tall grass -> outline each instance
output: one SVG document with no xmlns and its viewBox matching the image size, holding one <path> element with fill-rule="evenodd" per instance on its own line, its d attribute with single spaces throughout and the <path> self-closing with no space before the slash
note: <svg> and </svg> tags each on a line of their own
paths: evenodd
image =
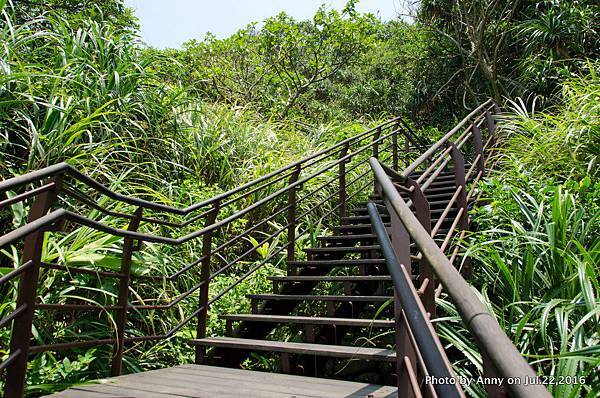
<svg viewBox="0 0 600 398">
<path fill-rule="evenodd" d="M 560 105 L 541 112 L 536 111 L 536 100 L 528 108 L 522 100 L 509 101 L 510 112 L 502 121 L 503 146 L 500 150 L 500 160 L 507 164 L 507 170 L 518 170 L 531 174 L 533 178 L 541 179 L 551 177 L 564 181 L 570 178 L 598 178 L 600 146 L 600 63 L 589 61 L 586 74 L 566 81 L 563 85 Z"/>
</svg>

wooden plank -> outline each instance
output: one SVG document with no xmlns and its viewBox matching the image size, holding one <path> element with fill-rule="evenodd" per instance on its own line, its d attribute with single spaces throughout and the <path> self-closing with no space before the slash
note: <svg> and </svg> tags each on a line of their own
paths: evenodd
<svg viewBox="0 0 600 398">
<path fill-rule="evenodd" d="M 361 265 L 374 265 L 385 264 L 385 259 L 348 259 L 344 260 L 320 260 L 298 261 L 289 261 L 288 264 L 301 267 L 304 266 L 342 266 L 346 265 L 350 266 Z"/>
<path fill-rule="evenodd" d="M 323 317 L 292 316 L 274 315 L 249 314 L 227 314 L 218 316 L 222 319 L 250 322 L 261 322 L 284 323 L 300 324 L 319 325 L 336 325 L 343 326 L 366 327 L 382 327 L 386 328 L 394 326 L 394 321 L 390 320 L 377 320 L 367 319 L 345 318 Z"/>
<path fill-rule="evenodd" d="M 172 398 L 176 397 L 203 398 L 217 397 L 222 398 L 255 397 L 260 398 L 282 398 L 286 397 L 309 398 L 364 398 L 368 396 L 375 398 L 388 398 L 395 397 L 396 391 L 394 387 L 290 375 L 286 375 L 199 365 L 184 365 L 176 367 L 128 375 L 109 379 L 102 384 L 80 386 L 52 396 L 58 398 L 80 397 L 85 398 L 126 398 Z"/>
<path fill-rule="evenodd" d="M 197 386 L 193 389 L 179 387 L 166 385 L 162 380 L 145 381 L 142 383 L 125 380 L 121 380 L 116 383 L 87 387 L 85 391 L 107 392 L 123 398 L 170 398 L 174 397 L 203 398 L 221 397 L 226 398 L 234 398 L 240 396 L 235 392 L 228 392 L 226 387 L 218 388 L 213 388 L 209 385 Z"/>
<path fill-rule="evenodd" d="M 121 394 L 116 395 L 111 393 L 80 390 L 75 388 L 56 393 L 47 397 L 58 398 L 120 398 L 124 396 Z"/>
<path fill-rule="evenodd" d="M 374 397 L 387 396 L 391 393 L 395 394 L 397 390 L 395 387 L 330 379 L 292 375 L 271 373 L 228 368 L 222 368 L 214 366 L 196 365 L 180 365 L 170 370 L 185 371 L 190 371 L 189 375 L 198 374 L 205 372 L 213 372 L 215 377 L 223 377 L 227 380 L 251 380 L 256 383 L 262 385 L 293 386 L 303 393 L 312 395 L 314 394 L 310 389 L 314 387 L 329 394 L 336 391 L 342 392 L 352 397 L 358 390 L 362 395 L 358 395 L 362 398 L 366 397 L 368 394 L 373 393 Z M 331 395 L 323 395 L 328 397 Z"/>
<path fill-rule="evenodd" d="M 216 394 L 229 393 L 233 392 L 239 396 L 245 396 L 249 390 L 255 395 L 269 397 L 277 397 L 286 394 L 287 396 L 308 397 L 316 397 L 329 396 L 332 392 L 341 390 L 343 386 L 339 385 L 327 385 L 311 384 L 306 378 L 302 378 L 291 384 L 289 380 L 285 383 L 280 382 L 269 373 L 264 373 L 270 377 L 264 378 L 261 383 L 256 376 L 224 374 L 221 372 L 207 373 L 201 374 L 196 370 L 191 371 L 184 369 L 170 369 L 170 373 L 166 381 L 160 380 L 159 384 L 162 386 L 194 388 L 198 386 L 200 380 L 204 390 L 212 391 L 217 396 L 222 396 Z M 225 390 L 223 386 L 232 386 Z M 154 382 L 151 380 L 144 380 L 144 382 Z"/>
<path fill-rule="evenodd" d="M 380 250 L 380 245 L 363 245 L 361 246 L 343 246 L 327 247 L 323 247 L 305 248 L 304 251 L 308 253 L 315 253 L 346 252 L 358 252 L 376 250 Z"/>
<path fill-rule="evenodd" d="M 384 302 L 392 299 L 392 296 L 363 296 L 331 295 L 293 295 L 271 294 L 248 294 L 246 297 L 257 300 L 283 300 L 306 301 L 336 301 L 353 302 L 351 301 L 360 302 Z"/>
<path fill-rule="evenodd" d="M 156 376 L 135 379 L 123 379 L 114 384 L 97 386 L 95 391 L 108 391 L 114 393 L 121 393 L 123 397 L 148 398 L 182 397 L 197 398 L 210 398 L 214 397 L 231 398 L 237 398 L 250 395 L 250 390 L 253 397 L 268 398 L 282 397 L 282 393 L 275 390 L 271 391 L 264 386 L 252 381 L 245 382 L 223 379 L 213 379 L 209 377 L 195 377 L 191 375 L 171 373 L 160 378 Z M 294 394 L 299 398 L 312 398 L 307 395 L 296 389 Z"/>
<path fill-rule="evenodd" d="M 297 354 L 323 356 L 348 359 L 358 359 L 378 361 L 395 361 L 396 355 L 395 350 L 390 350 L 378 348 L 317 344 L 288 342 L 222 337 L 213 337 L 215 338 L 196 339 L 189 341 L 194 345 L 240 349 L 252 351 L 266 351 L 283 352 Z"/>
<path fill-rule="evenodd" d="M 334 282 L 341 281 L 362 282 L 385 281 L 391 281 L 391 276 L 387 275 L 378 275 L 356 276 L 347 276 L 343 275 L 333 276 L 284 276 L 268 277 L 269 280 L 281 282 L 296 281 L 300 282 L 305 281 L 319 281 Z"/>
<path fill-rule="evenodd" d="M 354 240 L 362 240 L 360 239 L 367 240 L 372 240 L 377 238 L 374 234 L 356 234 L 354 235 L 342 235 L 322 236 L 318 236 L 317 239 L 321 241 L 333 241 Z"/>
</svg>

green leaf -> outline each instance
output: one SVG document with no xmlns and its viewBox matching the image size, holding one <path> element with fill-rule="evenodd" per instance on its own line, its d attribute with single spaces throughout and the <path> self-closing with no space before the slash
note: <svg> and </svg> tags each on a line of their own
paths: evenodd
<svg viewBox="0 0 600 398">
<path fill-rule="evenodd" d="M 17 228 L 24 224 L 23 223 L 25 218 L 25 212 L 23 202 L 18 202 L 11 205 L 12 215 L 13 213 L 13 227 Z M 14 198 L 17 194 L 13 191 L 7 191 L 5 195 L 9 198 Z"/>
<path fill-rule="evenodd" d="M 86 253 L 72 256 L 67 259 L 67 266 L 93 266 L 105 269 L 107 269 L 119 272 L 121 269 L 121 257 L 112 255 L 96 253 Z M 144 264 L 143 260 L 140 258 L 132 257 L 131 271 L 132 275 L 138 276 L 146 274 L 150 271 Z"/>
</svg>

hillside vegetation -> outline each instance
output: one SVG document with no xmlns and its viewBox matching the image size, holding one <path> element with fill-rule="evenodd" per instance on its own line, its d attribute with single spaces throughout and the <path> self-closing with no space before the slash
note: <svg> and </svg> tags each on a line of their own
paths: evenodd
<svg viewBox="0 0 600 398">
<path fill-rule="evenodd" d="M 461 243 L 474 260 L 473 282 L 510 337 L 541 375 L 585 375 L 586 385 L 550 387 L 557 397 L 595 396 L 600 393 L 600 188 L 598 158 L 600 151 L 600 8 L 596 1 L 421 1 L 411 20 L 382 21 L 373 15 L 358 13 L 352 0 L 340 12 L 322 7 L 309 20 L 297 20 L 283 13 L 243 28 L 225 40 L 211 36 L 186 42 L 181 49 L 154 50 L 141 42 L 137 20 L 121 0 L 51 0 L 38 3 L 0 0 L 0 178 L 4 179 L 65 161 L 121 193 L 175 206 L 185 206 L 247 182 L 398 114 L 424 133 L 436 136 L 489 96 L 496 99 L 503 110 L 496 154 L 488 161 L 497 165 L 482 186 L 482 202 L 472 215 L 477 232 Z M 106 375 L 110 347 L 38 355 L 30 364 L 28 392 L 33 396 Z M 114 268 L 116 242 L 85 228 L 65 235 L 52 235 L 44 254 L 46 260 L 61 258 L 75 263 L 93 258 L 95 267 Z M 166 343 L 136 345 L 124 355 L 126 372 L 168 366 L 193 360 L 183 341 L 194 333 L 191 326 Z M 436 321 L 445 343 L 457 350 L 456 372 L 473 375 L 482 362 L 453 308 L 441 297 L 446 316 Z M 278 263 L 273 261 L 218 302 L 216 311 L 235 311 L 247 305 L 243 294 L 267 288 L 266 275 L 280 272 Z M 36 339 L 78 335 L 83 324 L 89 339 L 106 333 L 104 322 L 90 315 L 56 329 L 36 329 Z M 194 246 L 184 255 L 156 246 L 140 263 L 153 270 L 169 272 L 199 253 Z M 40 288 L 41 302 L 59 302 L 75 292 L 67 279 L 47 277 Z M 0 214 L 0 234 L 24 224 L 27 209 L 16 206 Z M 134 325 L 144 335 L 183 317 L 176 307 L 165 320 L 157 317 Z M 102 285 L 95 277 L 81 276 L 77 286 L 115 296 L 115 288 Z M 0 260 L 0 274 L 19 265 L 19 251 L 4 248 Z M 1 286 L 0 319 L 14 310 L 14 290 Z M 167 288 L 173 298 L 198 281 L 188 280 Z M 225 274 L 210 287 L 218 292 L 233 276 Z M 211 317 L 209 331 L 224 327 Z M 0 346 L 0 359 L 9 355 L 6 346 Z M 474 386 L 468 392 L 475 396 L 484 394 Z M 9 331 L 1 329 L 0 338 L 6 342 Z"/>
</svg>

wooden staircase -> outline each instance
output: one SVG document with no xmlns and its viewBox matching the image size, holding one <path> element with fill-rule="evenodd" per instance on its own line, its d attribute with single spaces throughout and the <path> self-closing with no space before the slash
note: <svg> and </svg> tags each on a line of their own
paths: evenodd
<svg viewBox="0 0 600 398">
<path fill-rule="evenodd" d="M 348 216 L 340 218 L 340 223 L 332 228 L 332 235 L 317 237 L 318 246 L 305 248 L 305 260 L 288 262 L 289 269 L 297 271 L 286 276 L 268 277 L 273 284 L 273 292 L 247 295 L 251 302 L 252 313 L 243 314 L 221 314 L 220 318 L 226 322 L 226 336 L 210 337 L 192 340 L 192 344 L 201 347 L 203 364 L 239 368 L 247 358 L 256 358 L 256 354 L 274 359 L 269 370 L 284 373 L 396 385 L 395 367 L 391 365 L 396 359 L 393 312 L 393 287 L 377 240 L 372 229 L 366 206 L 367 201 L 348 211 Z M 438 176 L 425 194 L 431 205 L 431 223 L 435 225 L 456 189 L 453 172 L 449 169 Z M 372 195 L 369 201 L 380 205 L 383 222 L 389 228 L 390 217 L 385 210 L 383 200 L 377 195 Z M 445 235 L 457 211 L 452 208 L 438 232 Z M 417 258 L 413 262 L 413 281 L 419 280 Z M 281 341 L 280 336 L 289 336 L 288 341 Z M 406 193 L 399 191 L 407 200 Z"/>
<path fill-rule="evenodd" d="M 238 397 L 370 397 L 415 396 L 465 398 L 461 385 L 427 382 L 428 375 L 443 380 L 455 379 L 450 350 L 446 352 L 431 321 L 436 315 L 435 298 L 444 290 L 480 351 L 484 376 L 497 376 L 519 381 L 505 386 L 514 397 L 550 397 L 544 386 L 526 383 L 536 375 L 460 273 L 470 268 L 452 239 L 464 237 L 469 229 L 467 214 L 476 183 L 485 175 L 488 150 L 494 147 L 496 103 L 488 99 L 436 142 L 428 143 L 416 136 L 402 119 L 397 117 L 232 189 L 183 208 L 157 203 L 116 192 L 64 162 L 0 182 L 0 210 L 16 205 L 28 210 L 26 224 L 0 233 L 0 250 L 15 253 L 14 269 L 0 277 L 0 286 L 17 299 L 0 315 L 0 326 L 11 329 L 1 343 L 9 349 L 0 363 L 2 397 L 24 397 L 30 361 L 39 361 L 44 352 L 60 353 L 65 359 L 92 347 L 110 346 L 106 364 L 95 364 L 114 377 L 101 384 L 76 386 L 57 395 L 63 397 Z M 84 227 L 119 244 L 110 247 L 112 256 L 120 243 L 120 268 L 108 270 L 94 265 L 72 266 L 61 258 L 51 263 L 42 260 L 47 235 L 76 231 Z M 265 265 L 286 259 L 288 268 L 287 276 L 271 275 L 272 291 L 249 295 L 251 313 L 216 313 L 225 326 L 223 336 L 206 336 L 216 302 Z M 127 357 L 191 333 L 196 363 L 128 375 Z M 111 287 L 119 294 L 109 300 L 86 288 L 86 301 L 75 295 L 51 302 L 41 298 L 38 283 L 50 271 L 71 282 L 77 275 L 94 275 L 104 287 Z M 156 253 L 151 244 L 163 245 L 179 255 L 183 263 L 139 275 L 133 272 L 134 255 Z M 49 325 L 65 326 L 65 315 L 75 319 L 80 312 L 108 313 L 106 328 L 80 326 L 64 336 L 36 336 L 34 330 L 46 330 Z M 311 232 L 316 221 L 327 223 L 331 234 L 315 238 L 316 244 L 298 253 L 299 237 Z M 491 396 L 506 396 L 499 386 L 485 385 Z M 225 274 L 226 287 L 214 282 Z M 138 325 L 161 325 L 141 331 Z M 169 317 L 169 311 L 176 311 L 179 317 Z M 481 130 L 488 126 L 485 140 Z"/>
</svg>

